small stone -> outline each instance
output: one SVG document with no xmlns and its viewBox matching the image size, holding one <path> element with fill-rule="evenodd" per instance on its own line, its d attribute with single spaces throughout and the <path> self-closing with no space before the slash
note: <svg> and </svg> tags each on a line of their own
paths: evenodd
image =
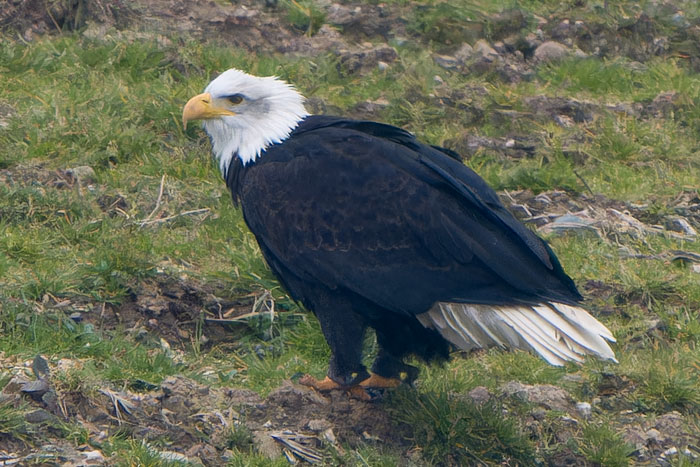
<svg viewBox="0 0 700 467">
<path fill-rule="evenodd" d="M 35 380 L 24 383 L 21 388 L 21 392 L 28 394 L 33 398 L 39 401 L 43 395 L 49 391 L 50 387 L 48 382 L 44 380 Z"/>
<path fill-rule="evenodd" d="M 661 434 L 657 429 L 651 428 L 645 433 L 645 437 L 648 443 L 650 441 L 658 442 L 661 436 Z"/>
<path fill-rule="evenodd" d="M 456 59 L 463 63 L 467 61 L 467 60 L 473 56 L 474 50 L 470 44 L 464 43 L 460 48 L 454 55 Z"/>
<path fill-rule="evenodd" d="M 311 419 L 307 424 L 307 428 L 312 431 L 317 432 L 325 431 L 331 427 L 331 423 L 327 420 L 323 419 Z"/>
<path fill-rule="evenodd" d="M 687 219 L 680 217 L 675 217 L 670 220 L 669 224 L 669 228 L 675 231 L 681 232 L 687 235 L 693 237 L 697 237 L 698 233 L 688 221 Z"/>
<path fill-rule="evenodd" d="M 266 421 L 263 425 L 263 428 L 271 428 L 272 426 L 272 422 L 270 420 Z"/>
<path fill-rule="evenodd" d="M 540 421 L 541 421 L 545 419 L 547 413 L 545 409 L 541 408 L 536 408 L 532 410 L 531 415 L 535 420 Z"/>
<path fill-rule="evenodd" d="M 563 115 L 555 115 L 554 118 L 555 123 L 564 128 L 569 128 L 575 125 L 575 121 L 570 117 L 562 114 Z"/>
<path fill-rule="evenodd" d="M 561 39 L 568 37 L 571 26 L 571 22 L 567 19 L 565 19 L 555 26 L 551 32 L 552 36 L 556 38 Z"/>
<path fill-rule="evenodd" d="M 149 332 L 144 328 L 142 327 L 137 330 L 137 331 L 135 335 L 135 339 L 138 341 L 142 341 L 146 340 L 149 336 Z"/>
<path fill-rule="evenodd" d="M 81 185 L 85 185 L 96 182 L 96 176 L 95 172 L 91 167 L 87 166 L 79 166 L 77 167 L 66 169 L 66 173 L 72 177 Z"/>
<path fill-rule="evenodd" d="M 255 346 L 254 351 L 258 357 L 263 358 L 266 356 L 266 352 L 264 348 L 261 344 L 259 344 Z"/>
<path fill-rule="evenodd" d="M 25 414 L 25 420 L 29 423 L 36 424 L 45 422 L 49 420 L 54 417 L 50 413 L 43 409 L 39 409 Z"/>
<path fill-rule="evenodd" d="M 433 58 L 436 64 L 441 67 L 445 69 L 452 70 L 456 69 L 460 66 L 460 62 L 457 58 L 452 56 L 435 54 Z"/>
<path fill-rule="evenodd" d="M 491 395 L 486 387 L 478 386 L 471 390 L 468 394 L 475 404 L 483 404 L 489 401 L 491 397 Z"/>
<path fill-rule="evenodd" d="M 660 457 L 664 458 L 669 456 L 673 456 L 677 454 L 678 453 L 678 449 L 675 447 L 671 447 L 663 452 L 660 456 Z"/>
<path fill-rule="evenodd" d="M 324 431 L 323 435 L 324 439 L 325 439 L 334 445 L 337 443 L 337 439 L 332 429 L 333 428 L 329 428 Z"/>
<path fill-rule="evenodd" d="M 501 391 L 507 396 L 513 397 L 517 399 L 539 405 L 548 410 L 559 410 L 563 412 L 571 413 L 572 405 L 572 399 L 568 392 L 561 388 L 551 385 L 527 385 L 516 381 L 512 381 L 505 384 L 501 387 Z"/>
<path fill-rule="evenodd" d="M 84 456 L 84 461 L 88 463 L 101 464 L 105 463 L 105 458 L 101 452 L 96 450 L 90 451 L 85 451 L 81 454 Z"/>
<path fill-rule="evenodd" d="M 390 102 L 384 98 L 380 98 L 376 100 L 368 100 L 357 104 L 354 109 L 355 112 L 363 114 L 375 114 L 383 110 L 389 106 Z"/>
<path fill-rule="evenodd" d="M 573 56 L 577 58 L 584 58 L 588 57 L 588 54 L 577 47 L 576 46 L 573 50 Z"/>
<path fill-rule="evenodd" d="M 389 68 L 389 64 L 383 61 L 378 61 L 377 63 L 377 67 L 379 71 L 384 71 L 388 69 Z"/>
<path fill-rule="evenodd" d="M 353 8 L 338 4 L 332 4 L 328 9 L 326 19 L 329 23 L 337 25 L 347 25 L 355 21 L 357 16 L 361 13 L 361 7 L 357 7 Z"/>
<path fill-rule="evenodd" d="M 667 38 L 663 37 L 653 38 L 652 46 L 652 50 L 655 55 L 660 55 L 664 54 L 668 51 L 669 47 L 669 43 Z"/>
<path fill-rule="evenodd" d="M 538 46 L 542 44 L 542 40 L 534 33 L 530 33 L 526 35 L 524 39 L 528 49 L 533 50 L 537 48 Z"/>
<path fill-rule="evenodd" d="M 586 419 L 590 418 L 590 417 L 592 413 L 592 408 L 590 403 L 586 402 L 578 402 L 575 407 L 577 411 L 581 416 L 582 418 Z"/>
<path fill-rule="evenodd" d="M 505 53 L 506 51 L 506 47 L 503 41 L 495 41 L 493 45 L 494 50 L 495 50 L 499 53 Z"/>
<path fill-rule="evenodd" d="M 534 53 L 534 58 L 540 62 L 550 62 L 559 60 L 565 57 L 569 53 L 569 49 L 565 46 L 555 41 L 546 41 L 537 47 Z"/>
<path fill-rule="evenodd" d="M 484 59 L 493 60 L 499 57 L 498 53 L 485 39 L 481 39 L 475 43 L 473 49 L 475 53 L 480 55 Z"/>
</svg>

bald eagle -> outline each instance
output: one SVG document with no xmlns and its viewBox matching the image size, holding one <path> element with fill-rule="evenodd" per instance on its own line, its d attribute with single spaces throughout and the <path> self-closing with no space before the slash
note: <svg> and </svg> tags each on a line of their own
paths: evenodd
<svg viewBox="0 0 700 467">
<path fill-rule="evenodd" d="M 256 77 L 232 68 L 211 81 L 203 93 L 190 99 L 183 109 L 183 124 L 200 119 L 211 141 L 213 155 L 230 190 L 272 271 L 291 296 L 315 314 L 332 353 L 326 380 L 320 381 L 307 377 L 302 381 L 321 390 L 339 388 L 388 387 L 417 378 L 417 369 L 402 360 L 411 354 L 425 361 L 444 361 L 453 347 L 465 350 L 494 346 L 532 350 L 553 365 L 582 361 L 587 354 L 614 361 L 615 355 L 606 341 L 615 342 L 612 333 L 578 304 L 583 299 L 548 245 L 509 213 L 486 182 L 461 162 L 455 152 L 420 142 L 406 130 L 380 123 L 306 113 L 303 97 L 292 86 L 274 77 Z M 369 326 L 375 331 L 379 351 L 369 373 L 362 363 L 362 337 Z"/>
</svg>

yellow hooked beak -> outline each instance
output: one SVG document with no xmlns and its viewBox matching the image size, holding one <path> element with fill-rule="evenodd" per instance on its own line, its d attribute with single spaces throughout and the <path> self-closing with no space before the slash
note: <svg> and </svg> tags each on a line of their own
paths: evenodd
<svg viewBox="0 0 700 467">
<path fill-rule="evenodd" d="M 186 104 L 183 110 L 183 127 L 186 129 L 188 121 L 202 119 L 209 119 L 225 115 L 232 116 L 236 114 L 228 109 L 221 106 L 214 102 L 211 95 L 208 93 L 202 93 L 191 98 Z"/>
</svg>

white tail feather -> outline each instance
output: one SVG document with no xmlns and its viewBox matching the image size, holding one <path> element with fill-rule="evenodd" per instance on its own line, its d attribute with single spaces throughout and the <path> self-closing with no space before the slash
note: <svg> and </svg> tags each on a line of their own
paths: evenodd
<svg viewBox="0 0 700 467">
<path fill-rule="evenodd" d="M 507 306 L 452 303 L 437 303 L 430 311 L 416 316 L 423 326 L 437 330 L 444 338 L 462 350 L 495 346 L 506 348 L 516 348 L 533 351 L 553 365 L 561 366 L 570 361 L 581 363 L 586 355 L 594 355 L 600 358 L 616 361 L 614 353 L 606 341 L 615 342 L 613 335 L 606 327 L 582 308 L 554 302 L 531 306 L 527 305 L 511 305 Z"/>
</svg>

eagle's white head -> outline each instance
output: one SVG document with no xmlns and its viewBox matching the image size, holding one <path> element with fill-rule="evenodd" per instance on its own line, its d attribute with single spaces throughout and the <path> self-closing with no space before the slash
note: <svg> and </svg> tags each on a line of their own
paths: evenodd
<svg viewBox="0 0 700 467">
<path fill-rule="evenodd" d="M 305 98 L 290 85 L 274 77 L 256 77 L 235 69 L 229 69 L 210 82 L 202 94 L 197 95 L 188 101 L 183 110 L 183 123 L 185 127 L 188 121 L 200 119 L 204 121 L 203 127 L 211 139 L 213 153 L 218 162 L 221 172 L 225 176 L 233 157 L 238 156 L 244 164 L 252 163 L 269 145 L 282 142 L 307 114 L 303 104 Z"/>
</svg>

